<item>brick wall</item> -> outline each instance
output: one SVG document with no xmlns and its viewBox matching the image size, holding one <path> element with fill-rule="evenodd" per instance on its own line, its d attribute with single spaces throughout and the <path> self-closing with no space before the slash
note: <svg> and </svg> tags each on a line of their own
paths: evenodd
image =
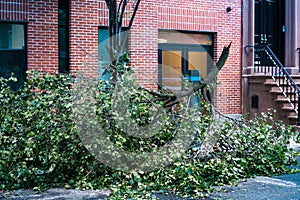
<svg viewBox="0 0 300 200">
<path fill-rule="evenodd" d="M 158 65 L 158 29 L 164 29 L 211 32 L 216 36 L 214 45 L 215 49 L 215 61 L 220 56 L 223 46 L 228 45 L 229 42 L 233 42 L 230 55 L 228 61 L 220 73 L 217 80 L 222 83 L 215 89 L 215 103 L 224 113 L 241 113 L 241 77 L 242 19 L 242 0 L 220 0 L 216 1 L 202 0 L 192 0 L 188 1 L 180 0 L 148 0 L 141 2 L 132 30 L 129 42 L 131 59 L 132 64 L 136 65 L 137 76 L 141 83 L 150 88 L 156 88 Z M 46 71 L 58 71 L 58 0 L 45 0 L 41 1 L 27 0 L 20 0 L 16 1 L 0 1 L 0 20 L 23 20 L 28 21 L 28 68 Z M 98 73 L 97 66 L 97 51 L 98 25 L 107 25 L 107 10 L 104 0 L 99 1 L 93 0 L 72 0 L 70 7 L 70 67 L 71 71 L 82 71 L 86 74 L 93 77 L 97 77 Z M 132 9 L 132 3 L 129 3 L 126 15 L 130 16 Z M 231 12 L 227 13 L 226 9 L 229 5 L 233 8 Z M 125 25 L 129 22 L 126 16 Z"/>
<path fill-rule="evenodd" d="M 30 0 L 9 0 L 11 1 L 5 0 L 1 0 L 0 3 L 0 20 L 7 20 L 12 21 L 10 20 L 26 21 L 28 18 L 28 1 Z"/>
<path fill-rule="evenodd" d="M 58 72 L 58 1 L 59 0 L 45 0 L 41 1 L 29 0 L 17 0 L 5 1 L 6 0 L 0 2 L 0 20 L 12 21 L 22 21 L 27 22 L 27 30 L 28 70 L 37 70 L 47 72 Z M 88 0 L 74 1 L 72 0 L 70 8 L 70 68 L 71 72 L 79 72 L 91 77 L 98 77 L 97 60 L 97 49 L 98 45 L 97 41 L 98 37 L 98 3 L 94 0 Z"/>
<path fill-rule="evenodd" d="M 49 72 L 53 72 L 58 71 L 58 11 L 57 0 L 32 1 L 26 0 L 14 0 L 10 1 L 0 1 L 0 20 L 11 21 L 22 21 L 27 23 L 27 56 L 28 64 L 27 66 L 29 70 L 36 70 Z"/>
<path fill-rule="evenodd" d="M 130 57 L 131 61 L 136 67 L 137 77 L 144 86 L 150 88 L 155 89 L 157 88 L 158 66 L 158 0 L 149 0 L 147 1 L 142 1 L 139 7 L 134 24 L 131 30 L 130 41 L 129 43 L 130 47 Z"/>
<path fill-rule="evenodd" d="M 218 80 L 221 84 L 216 87 L 214 97 L 215 101 L 215 105 L 225 113 L 241 113 L 241 70 L 242 26 L 242 0 L 220 0 L 216 1 L 200 0 L 192 0 L 188 1 L 180 0 L 165 0 L 161 1 L 155 0 L 141 1 L 141 3 L 131 32 L 130 45 L 131 62 L 136 66 L 137 77 L 146 87 L 155 88 L 158 76 L 158 29 L 180 30 L 206 32 L 211 32 L 216 36 L 214 47 L 214 61 L 218 59 L 224 46 L 229 44 L 232 40 L 232 45 L 230 55 L 226 64 L 218 76 Z M 100 15 L 106 12 L 99 12 L 99 24 L 103 25 L 107 25 L 106 14 Z M 106 8 L 104 4 L 99 4 L 99 10 L 104 11 Z M 232 11 L 227 13 L 225 8 L 232 7 Z"/>
<path fill-rule="evenodd" d="M 232 46 L 230 51 L 230 55 L 227 62 L 224 67 L 220 72 L 217 80 L 221 82 L 221 86 L 217 87 L 215 98 L 216 96 L 216 106 L 227 113 L 241 113 L 242 96 L 241 91 L 242 57 L 242 0 L 232 0 L 230 1 L 222 0 L 217 9 L 219 10 L 218 16 L 217 37 L 217 58 L 219 57 L 222 51 L 223 46 L 228 44 L 232 41 Z M 225 12 L 227 6 L 232 6 L 232 11 L 228 13 Z"/>
</svg>

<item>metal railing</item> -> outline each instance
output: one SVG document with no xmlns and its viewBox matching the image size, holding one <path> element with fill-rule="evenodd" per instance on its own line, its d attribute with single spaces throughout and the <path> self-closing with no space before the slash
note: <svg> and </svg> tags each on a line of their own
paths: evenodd
<svg viewBox="0 0 300 200">
<path fill-rule="evenodd" d="M 281 91 L 284 96 L 288 101 L 294 110 L 298 114 L 297 124 L 300 125 L 300 114 L 299 110 L 300 104 L 300 89 L 295 82 L 283 65 L 279 60 L 271 49 L 268 45 L 258 45 L 254 47 L 255 51 L 254 66 L 254 73 L 263 73 L 267 75 L 270 75 Z"/>
</svg>

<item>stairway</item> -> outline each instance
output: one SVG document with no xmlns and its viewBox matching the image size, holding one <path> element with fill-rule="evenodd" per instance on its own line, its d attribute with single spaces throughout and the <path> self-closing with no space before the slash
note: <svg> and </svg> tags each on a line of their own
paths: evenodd
<svg viewBox="0 0 300 200">
<path fill-rule="evenodd" d="M 285 121 L 292 125 L 297 125 L 298 115 L 293 107 L 289 101 L 284 95 L 281 90 L 271 77 L 267 77 L 265 82 L 264 83 L 264 84 L 271 95 L 273 100 L 276 105 L 275 107 L 280 107 L 281 109 L 282 110 L 277 110 L 278 112 L 282 112 L 282 116 L 286 119 L 283 121 Z M 299 86 L 300 86 L 300 75 L 293 75 L 292 77 L 295 83 Z M 296 105 L 298 104 L 298 100 L 292 100 L 290 101 Z M 289 91 L 285 93 L 288 94 L 292 93 Z"/>
<path fill-rule="evenodd" d="M 300 87 L 299 89 L 300 81 L 300 75 L 293 76 L 287 71 L 285 66 L 279 60 L 272 50 L 269 45 L 263 44 L 255 45 L 254 49 L 255 53 L 254 60 L 254 73 L 264 73 L 266 77 L 264 84 L 268 89 L 267 91 L 272 95 L 266 99 L 270 100 L 266 103 L 270 104 L 274 104 L 274 107 L 280 112 L 278 114 L 282 120 L 288 123 L 293 124 L 299 124 L 298 109 L 300 113 L 300 110 L 298 108 L 298 99 L 300 99 Z"/>
</svg>

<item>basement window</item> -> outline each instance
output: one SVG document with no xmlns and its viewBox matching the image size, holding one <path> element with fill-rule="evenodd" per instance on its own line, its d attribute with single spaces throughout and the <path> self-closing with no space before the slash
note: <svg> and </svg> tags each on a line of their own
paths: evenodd
<svg viewBox="0 0 300 200">
<path fill-rule="evenodd" d="M 251 96 L 251 108 L 254 109 L 258 109 L 259 107 L 259 99 L 258 95 L 254 94 Z"/>
</svg>

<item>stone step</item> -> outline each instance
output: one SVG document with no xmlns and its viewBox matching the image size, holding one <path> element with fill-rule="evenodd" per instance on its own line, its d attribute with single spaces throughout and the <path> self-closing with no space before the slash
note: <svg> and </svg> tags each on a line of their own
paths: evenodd
<svg viewBox="0 0 300 200">
<path fill-rule="evenodd" d="M 277 85 L 275 86 L 271 86 L 270 90 L 269 91 L 273 93 L 283 93 L 281 91 L 281 87 L 280 89 Z M 287 92 L 287 88 L 283 88 L 285 89 L 285 93 L 292 93 L 296 91 L 292 90 L 291 92 L 291 88 L 290 90 L 289 88 Z"/>
<path fill-rule="evenodd" d="M 289 113 L 288 117 L 292 117 L 297 116 L 298 118 L 298 115 L 294 110 L 290 112 Z"/>
<path fill-rule="evenodd" d="M 269 82 L 264 82 L 264 85 L 271 87 L 273 86 L 277 86 L 277 83 L 272 80 L 274 82 L 268 81 Z M 300 84 L 300 80 L 298 80 L 294 82 L 298 85 L 299 88 Z"/>
<path fill-rule="evenodd" d="M 280 108 L 284 111 L 289 112 L 295 112 L 294 108 L 289 104 L 289 106 L 283 106 Z"/>
<path fill-rule="evenodd" d="M 283 95 L 281 88 L 279 88 L 276 82 L 270 77 L 266 77 L 264 84 L 270 90 L 268 90 L 270 94 L 274 95 L 274 103 L 276 103 L 282 109 L 278 111 L 281 112 L 282 112 L 282 117 L 286 117 L 290 123 L 290 124 L 295 125 L 297 124 L 298 118 L 298 114 L 297 114 L 287 98 Z M 285 94 L 287 94 L 289 98 L 289 96 L 294 93 L 293 89 L 291 92 L 290 90 L 288 85 L 286 85 L 284 89 L 285 89 Z M 296 75 L 298 76 L 292 76 L 293 79 L 296 84 L 300 86 L 300 75 Z M 292 103 L 297 104 L 298 102 L 298 100 L 292 100 L 291 99 Z"/>
<path fill-rule="evenodd" d="M 298 116 L 294 115 L 296 116 L 290 116 L 286 117 L 294 124 L 298 119 Z"/>
<path fill-rule="evenodd" d="M 282 94 L 282 90 L 278 87 L 276 86 L 272 86 L 269 92 L 275 94 Z M 289 90 L 284 92 L 287 94 L 291 94 L 295 92 L 293 91 L 291 91 Z"/>
<path fill-rule="evenodd" d="M 267 84 L 272 85 L 276 85 L 277 83 L 271 78 L 267 78 L 265 82 L 266 85 L 269 85 Z M 294 81 L 297 85 L 300 85 L 300 76 L 296 76 L 298 77 L 293 78 L 295 77 L 292 77 Z"/>
<path fill-rule="evenodd" d="M 275 100 L 276 102 L 285 103 L 289 103 L 289 100 L 282 95 L 278 95 L 276 99 Z M 296 100 L 291 100 L 292 103 L 296 104 L 299 102 Z"/>
<path fill-rule="evenodd" d="M 291 107 L 291 105 L 288 101 L 287 103 L 283 103 L 282 106 L 283 107 Z"/>
</svg>

